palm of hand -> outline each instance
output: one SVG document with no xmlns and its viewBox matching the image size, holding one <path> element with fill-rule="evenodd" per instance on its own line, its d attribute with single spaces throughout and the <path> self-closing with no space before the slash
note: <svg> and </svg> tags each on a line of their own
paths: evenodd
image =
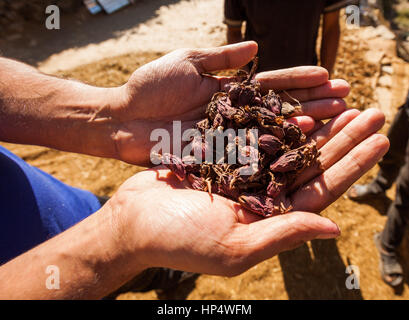
<svg viewBox="0 0 409 320">
<path fill-rule="evenodd" d="M 287 193 L 286 199 L 294 207 L 290 213 L 263 219 L 245 210 L 237 203 L 223 197 L 189 189 L 186 182 L 181 182 L 168 170 L 160 167 L 144 171 L 129 179 L 120 189 L 119 193 L 126 193 L 129 207 L 130 219 L 135 234 L 145 234 L 138 242 L 144 242 L 146 251 L 144 256 L 152 266 L 163 266 L 190 271 L 223 275 L 233 275 L 241 273 L 253 265 L 278 253 L 295 247 L 306 241 L 316 238 L 331 238 L 339 235 L 339 230 L 335 223 L 316 214 L 335 200 L 385 153 L 388 147 L 387 139 L 383 135 L 374 134 L 383 124 L 383 115 L 378 111 L 370 110 L 361 114 L 355 110 L 349 110 L 335 118 L 323 127 L 310 134 L 309 138 L 315 140 L 322 153 L 320 160 L 323 168 L 311 168 L 305 171 L 297 182 L 297 188 Z M 347 165 L 349 170 L 343 170 Z"/>
<path fill-rule="evenodd" d="M 147 233 L 152 241 L 148 241 L 152 246 L 145 249 L 144 258 L 150 261 L 152 265 L 164 266 L 176 269 L 191 270 L 197 272 L 208 272 L 213 269 L 213 273 L 219 274 L 222 270 L 216 270 L 214 265 L 222 267 L 225 251 L 229 249 L 223 245 L 232 234 L 246 213 L 241 210 L 240 205 L 230 200 L 217 195 L 210 196 L 206 193 L 189 189 L 185 183 L 180 181 L 167 169 L 159 167 L 141 172 L 128 180 L 117 193 L 127 193 L 127 199 L 132 199 L 132 203 L 127 200 L 127 205 L 130 209 L 125 211 L 131 212 L 133 224 L 132 228 L 137 232 L 140 228 L 144 230 L 144 239 Z M 208 256 L 199 262 L 190 255 L 192 251 L 201 256 Z M 141 204 L 151 203 L 155 207 Z M 179 264 L 183 260 L 183 266 Z"/>
</svg>

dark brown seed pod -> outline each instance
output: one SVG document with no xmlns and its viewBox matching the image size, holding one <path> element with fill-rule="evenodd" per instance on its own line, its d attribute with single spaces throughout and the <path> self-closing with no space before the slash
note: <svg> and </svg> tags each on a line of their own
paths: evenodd
<svg viewBox="0 0 409 320">
<path fill-rule="evenodd" d="M 169 168 L 177 177 L 178 179 L 182 181 L 185 179 L 186 175 L 186 169 L 187 165 L 183 163 L 181 159 L 178 157 L 174 155 L 167 153 L 162 156 L 162 164 Z"/>
<path fill-rule="evenodd" d="M 242 206 L 248 210 L 264 217 L 268 217 L 279 214 L 284 213 L 285 210 L 280 206 L 278 206 L 274 203 L 274 199 L 270 197 L 263 195 L 258 195 L 244 194 L 239 197 L 239 201 Z"/>
<path fill-rule="evenodd" d="M 274 156 L 278 151 L 282 149 L 283 144 L 280 140 L 280 139 L 272 135 L 265 134 L 261 136 L 260 137 L 258 141 L 260 150 L 261 149 L 262 150 L 270 156 Z"/>
<path fill-rule="evenodd" d="M 269 90 L 268 94 L 267 95 L 263 97 L 263 106 L 271 111 L 277 115 L 281 115 L 282 106 L 282 102 L 280 97 L 276 94 L 275 94 L 273 90 Z"/>
<path fill-rule="evenodd" d="M 314 144 L 309 144 L 304 146 L 303 146 L 288 152 L 283 155 L 273 163 L 270 166 L 270 170 L 273 172 L 277 172 L 284 173 L 292 171 L 300 172 L 302 170 L 306 167 L 311 165 L 311 163 L 318 157 L 318 152 Z"/>
</svg>

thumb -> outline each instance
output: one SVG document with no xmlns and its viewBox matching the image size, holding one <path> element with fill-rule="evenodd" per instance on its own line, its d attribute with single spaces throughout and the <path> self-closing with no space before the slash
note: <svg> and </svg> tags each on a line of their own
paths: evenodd
<svg viewBox="0 0 409 320">
<path fill-rule="evenodd" d="M 207 72 L 229 69 L 233 69 L 241 67 L 245 65 L 253 59 L 258 50 L 258 46 L 256 42 L 252 41 L 248 41 L 235 44 L 212 48 L 195 50 L 193 53 L 193 62 L 200 73 Z"/>
<path fill-rule="evenodd" d="M 338 227 L 335 223 L 328 219 L 312 213 L 304 212 L 292 212 L 290 213 L 281 215 L 257 221 L 250 224 L 241 226 L 249 228 L 246 234 L 250 239 L 247 243 L 250 251 L 248 255 L 253 256 L 254 264 L 267 259 L 281 252 L 293 249 L 308 241 L 315 239 L 329 239 L 334 238 L 340 235 L 340 231 Z"/>
</svg>

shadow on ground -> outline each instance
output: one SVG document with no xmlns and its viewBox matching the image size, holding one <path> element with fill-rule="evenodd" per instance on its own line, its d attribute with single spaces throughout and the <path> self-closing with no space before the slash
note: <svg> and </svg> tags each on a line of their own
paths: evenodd
<svg viewBox="0 0 409 320">
<path fill-rule="evenodd" d="M 360 201 L 354 201 L 360 204 L 366 204 L 371 206 L 378 211 L 380 215 L 385 216 L 387 215 L 388 207 L 392 204 L 392 200 L 388 197 L 385 195 L 379 195 L 379 196 L 367 199 Z"/>
<path fill-rule="evenodd" d="M 157 9 L 164 5 L 170 5 L 179 2 L 180 0 L 145 0 L 133 5 L 129 6 L 121 10 L 110 15 L 100 14 L 93 16 L 82 6 L 76 13 L 61 13 L 61 28 L 58 30 L 46 30 L 45 24 L 31 23 L 18 38 L 12 41 L 8 41 L 4 39 L 0 39 L 0 54 L 6 57 L 10 57 L 34 65 L 54 54 L 70 48 L 81 47 L 86 45 L 99 43 L 106 40 L 119 37 L 123 32 L 132 28 L 157 16 Z"/>
<path fill-rule="evenodd" d="M 311 242 L 311 251 L 307 244 L 306 244 L 294 250 L 279 254 L 279 259 L 283 274 L 284 283 L 289 299 L 342 299 L 361 300 L 363 298 L 359 289 L 347 289 L 346 284 L 346 280 L 348 276 L 346 273 L 346 266 L 342 260 L 337 247 L 335 240 L 315 240 Z"/>
<path fill-rule="evenodd" d="M 200 275 L 196 275 L 196 276 L 186 280 L 180 284 L 175 288 L 162 292 L 157 292 L 157 296 L 159 300 L 186 300 L 189 295 L 196 287 L 196 281 L 199 276 Z"/>
</svg>

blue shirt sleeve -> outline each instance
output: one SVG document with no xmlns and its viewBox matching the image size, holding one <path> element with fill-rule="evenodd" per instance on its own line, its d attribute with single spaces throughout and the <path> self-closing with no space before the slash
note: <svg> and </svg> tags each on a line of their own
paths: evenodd
<svg viewBox="0 0 409 320">
<path fill-rule="evenodd" d="M 101 207 L 97 197 L 90 192 L 71 187 L 61 182 L 50 175 L 30 165 L 0 145 L 0 265 L 6 262 L 69 228 L 98 210 Z"/>
</svg>

